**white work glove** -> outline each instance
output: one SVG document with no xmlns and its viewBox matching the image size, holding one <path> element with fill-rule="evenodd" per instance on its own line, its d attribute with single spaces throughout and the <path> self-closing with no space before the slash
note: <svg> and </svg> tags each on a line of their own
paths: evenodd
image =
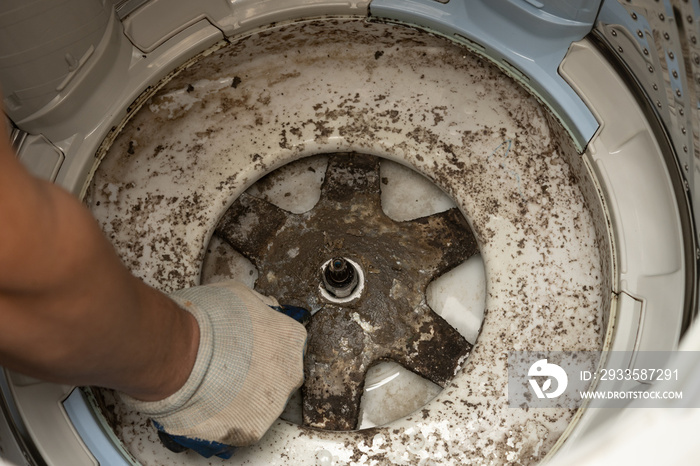
<svg viewBox="0 0 700 466">
<path fill-rule="evenodd" d="M 168 440 L 174 440 L 183 449 L 190 448 L 207 457 L 211 456 L 230 457 L 235 447 L 256 444 L 282 412 L 290 396 L 303 382 L 303 358 L 306 341 L 305 327 L 283 313 L 275 299 L 262 296 L 241 283 L 230 281 L 211 285 L 199 286 L 175 292 L 169 296 L 197 319 L 200 330 L 199 348 L 193 369 L 186 383 L 179 391 L 165 399 L 155 402 L 143 402 L 121 393 L 124 403 L 151 418 L 158 429 L 167 435 L 159 435 L 166 445 Z"/>
</svg>

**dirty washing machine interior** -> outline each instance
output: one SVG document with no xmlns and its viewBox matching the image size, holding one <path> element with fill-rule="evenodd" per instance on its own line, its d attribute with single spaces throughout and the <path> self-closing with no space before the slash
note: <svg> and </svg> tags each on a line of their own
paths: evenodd
<svg viewBox="0 0 700 466">
<path fill-rule="evenodd" d="M 5 108 L 19 157 L 33 173 L 61 185 L 84 200 L 132 273 L 162 291 L 235 278 L 284 302 L 311 308 L 305 384 L 259 445 L 237 450 L 231 464 L 532 464 L 560 458 L 622 413 L 590 404 L 578 409 L 522 410 L 507 406 L 507 351 L 598 351 L 597 368 L 613 367 L 607 351 L 677 350 L 696 314 L 697 254 L 693 201 L 700 188 L 696 138 L 700 135 L 696 90 L 700 86 L 699 1 L 389 0 L 327 2 L 323 0 L 258 1 L 68 0 L 5 3 L 0 10 L 1 47 L 0 72 Z M 4 369 L 1 378 L 0 458 L 19 465 L 161 465 L 225 463 L 163 448 L 148 420 L 124 406 L 111 391 L 50 384 Z"/>
</svg>

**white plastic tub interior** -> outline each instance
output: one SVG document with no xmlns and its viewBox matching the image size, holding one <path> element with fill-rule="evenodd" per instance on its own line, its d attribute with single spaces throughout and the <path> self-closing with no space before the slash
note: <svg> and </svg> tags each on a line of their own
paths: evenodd
<svg viewBox="0 0 700 466">
<path fill-rule="evenodd" d="M 407 418 L 370 437 L 358 434 L 303 434 L 300 442 L 298 429 L 284 422 L 277 423 L 263 444 L 236 457 L 266 464 L 281 461 L 279 451 L 284 451 L 291 465 L 303 461 L 323 464 L 370 461 L 376 457 L 399 462 L 430 461 L 461 463 L 471 458 L 497 461 L 532 453 L 532 448 L 551 449 L 562 434 L 574 438 L 603 414 L 595 409 L 565 414 L 553 421 L 516 419 L 517 430 L 493 428 L 501 420 L 496 411 L 464 412 L 446 408 L 442 402 L 458 398 L 477 404 L 505 399 L 503 380 L 492 377 L 505 366 L 497 351 L 544 348 L 532 346 L 534 329 L 553 320 L 546 314 L 524 329 L 510 329 L 505 320 L 518 318 L 508 294 L 521 267 L 534 264 L 546 241 L 560 238 L 562 254 L 547 254 L 542 265 L 559 270 L 556 284 L 548 283 L 546 274 L 530 283 L 528 308 L 554 312 L 581 307 L 581 299 L 603 314 L 591 317 L 602 330 L 576 341 L 549 339 L 545 349 L 674 349 L 679 337 L 683 290 L 682 238 L 673 191 L 659 148 L 631 93 L 596 49 L 584 40 L 572 46 L 559 70 L 592 111 L 601 126 L 581 156 L 565 144 L 567 134 L 548 133 L 546 138 L 529 137 L 519 152 L 504 142 L 517 140 L 517 135 L 495 131 L 468 143 L 467 169 L 455 167 L 459 177 L 443 178 L 432 162 L 449 164 L 447 147 L 467 148 L 462 137 L 468 124 L 489 128 L 503 120 L 502 106 L 528 115 L 529 125 L 547 133 L 547 115 L 519 90 L 505 89 L 506 78 L 492 74 L 509 94 L 490 109 L 478 100 L 483 94 L 459 92 L 448 85 L 449 73 L 434 60 L 419 74 L 420 65 L 397 68 L 401 77 L 376 72 L 380 62 L 405 59 L 392 47 L 382 45 L 383 54 L 376 58 L 377 42 L 353 45 L 357 58 L 340 49 L 324 63 L 342 78 L 323 72 L 322 60 L 305 70 L 278 69 L 292 88 L 311 87 L 289 107 L 289 94 L 265 93 L 265 88 L 279 83 L 245 80 L 245 86 L 259 86 L 253 94 L 268 102 L 258 109 L 270 123 L 275 117 L 294 121 L 302 111 L 316 120 L 320 86 L 329 84 L 323 109 L 340 108 L 342 103 L 389 114 L 373 116 L 374 134 L 339 131 L 359 117 L 347 112 L 330 126 L 330 133 L 320 138 L 313 125 L 286 139 L 286 148 L 280 145 L 280 130 L 245 128 L 245 116 L 218 147 L 224 154 L 236 140 L 236 150 L 248 154 L 262 153 L 264 164 L 257 167 L 235 157 L 225 168 L 238 178 L 207 198 L 211 209 L 196 209 L 206 225 L 193 233 L 163 211 L 150 219 L 168 235 L 184 240 L 186 247 L 173 247 L 174 258 L 186 255 L 179 278 L 166 284 L 157 280 L 158 260 L 148 255 L 132 257 L 119 241 L 115 241 L 126 262 L 146 280 L 167 290 L 198 282 L 203 250 L 217 218 L 229 203 L 260 176 L 295 158 L 331 151 L 359 150 L 409 164 L 433 180 L 456 201 L 473 224 L 481 244 L 486 274 L 486 318 L 474 353 L 452 386 L 431 403 L 427 419 Z M 73 389 L 40 382 L 10 373 L 5 391 L 13 393 L 17 418 L 22 419 L 28 437 L 48 464 L 94 464 L 97 456 L 105 464 L 114 464 L 119 455 L 104 457 L 115 444 L 109 436 L 87 439 L 88 427 L 72 424 L 91 421 L 90 415 L 76 416 L 85 406 L 81 393 L 72 397 L 65 410 L 62 402 Z M 199 22 L 153 48 L 153 55 L 141 58 L 129 43 L 119 42 L 117 55 L 132 57 L 125 90 L 118 94 L 113 115 L 105 117 L 99 134 L 90 133 L 90 105 L 82 116 L 85 130 L 63 145 L 68 157 L 56 180 L 74 192 L 84 191 L 96 164 L 89 159 L 110 127 L 118 124 L 126 107 L 141 90 L 164 77 L 164 70 L 218 42 L 219 31 Z M 517 215 L 537 225 L 538 213 L 565 206 L 564 228 L 579 221 L 586 233 L 569 237 L 547 224 L 544 230 L 516 228 L 511 220 Z M 406 121 L 392 122 L 391 104 L 399 104 L 401 120 L 409 109 L 435 126 L 434 137 L 409 138 L 395 130 Z M 205 161 L 182 172 L 187 184 L 134 184 L 131 202 L 150 189 L 198 189 L 210 183 L 203 177 Z M 149 102 L 147 108 L 154 113 L 186 110 L 186 91 L 167 84 L 163 94 L 173 97 Z M 120 200 L 119 183 L 128 184 L 137 173 L 107 157 L 100 176 L 114 176 L 115 191 L 105 195 Z M 533 170 L 547 165 L 547 177 L 556 166 L 558 181 L 547 188 L 566 191 L 566 196 L 543 196 L 543 183 L 531 177 Z M 230 88 L 231 80 L 210 78 L 192 84 L 196 97 Z M 573 292 L 592 269 L 599 275 L 590 284 L 597 293 L 574 299 Z M 561 153 L 550 154 L 546 162 L 528 157 L 550 142 L 547 138 L 559 140 Z M 510 437 L 510 448 L 484 450 L 479 442 L 488 442 L 489 434 Z M 112 147 L 128 152 L 131 131 L 138 126 L 139 113 Z M 274 68 L 274 50 L 265 50 L 264 43 L 253 57 Z M 137 221 L 122 242 L 137 241 L 144 232 Z M 502 204 L 488 216 L 480 203 L 489 198 Z M 523 257 L 513 257 L 512 243 L 522 241 L 526 245 Z M 337 31 L 358 20 L 327 23 L 326 27 Z M 554 302 L 550 294 L 566 289 L 572 293 Z M 479 379 L 482 391 L 461 392 Z M 568 274 L 579 274 L 573 286 L 564 283 Z M 143 137 L 138 143 L 154 147 L 159 143 Z M 564 201 L 578 196 L 578 211 Z M 107 82 L 95 94 L 111 95 Z M 520 213 L 521 199 L 528 199 L 526 211 Z M 340 61 L 352 62 L 355 66 L 338 68 Z M 478 106 L 488 115 L 469 113 Z M 439 56 L 442 52 L 436 48 L 425 51 Z M 504 344 L 502 331 L 507 330 L 509 338 Z M 476 60 L 465 52 L 464 62 Z M 372 30 L 391 26 L 369 25 Z"/>
<path fill-rule="evenodd" d="M 601 350 L 604 324 L 603 309 L 608 305 L 594 221 L 565 158 L 579 155 L 550 128 L 545 112 L 521 87 L 497 69 L 452 43 L 406 27 L 337 19 L 294 23 L 251 35 L 198 61 L 173 78 L 137 112 L 118 135 L 96 173 L 86 200 L 130 270 L 151 284 L 167 291 L 199 282 L 203 250 L 217 220 L 241 191 L 275 168 L 306 155 L 348 151 L 368 152 L 415 167 L 452 197 L 467 216 L 479 241 L 488 280 L 484 325 L 476 346 L 451 385 L 420 411 L 369 433 L 343 434 L 302 429 L 284 422 L 276 424 L 261 445 L 236 452 L 237 461 L 271 462 L 284 450 L 291 465 L 322 451 L 342 462 L 370 462 L 382 458 L 402 462 L 440 460 L 461 463 L 487 456 L 500 461 L 527 454 L 539 460 L 565 429 L 574 411 L 540 412 L 508 409 L 504 354 L 511 349 Z M 157 450 L 158 460 L 140 454 L 147 439 L 158 447 L 152 431 L 132 428 L 147 424 L 146 420 L 127 411 L 114 399 L 115 410 L 126 426 L 120 433 L 130 451 L 144 464 L 199 460 Z"/>
</svg>

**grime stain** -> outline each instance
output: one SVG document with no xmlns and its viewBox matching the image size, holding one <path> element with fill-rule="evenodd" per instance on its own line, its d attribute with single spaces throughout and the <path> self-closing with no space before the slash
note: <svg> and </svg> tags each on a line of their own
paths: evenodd
<svg viewBox="0 0 700 466">
<path fill-rule="evenodd" d="M 396 222 L 385 215 L 382 209 L 378 157 L 358 154 L 337 154 L 330 156 L 320 199 L 313 209 L 302 214 L 291 214 L 263 200 L 246 195 L 241 196 L 223 218 L 216 230 L 217 234 L 256 266 L 261 276 L 254 286 L 259 293 L 276 297 L 280 302 L 317 310 L 308 326 L 309 339 L 305 362 L 305 382 L 303 388 L 303 417 L 306 426 L 333 430 L 351 430 L 356 428 L 366 371 L 381 360 L 391 360 L 445 388 L 466 358 L 471 346 L 458 332 L 428 307 L 425 301 L 425 291 L 429 283 L 478 252 L 478 247 L 466 221 L 457 209 L 405 222 Z M 358 263 L 366 273 L 361 296 L 342 305 L 325 299 L 319 290 L 321 264 L 333 257 L 346 257 Z M 290 244 L 295 246 L 291 255 Z"/>
</svg>

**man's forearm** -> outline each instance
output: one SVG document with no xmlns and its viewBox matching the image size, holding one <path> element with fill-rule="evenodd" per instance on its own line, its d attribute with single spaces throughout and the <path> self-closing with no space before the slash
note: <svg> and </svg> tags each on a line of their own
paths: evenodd
<svg viewBox="0 0 700 466">
<path fill-rule="evenodd" d="M 144 400 L 156 400 L 172 394 L 185 382 L 194 363 L 199 337 L 196 321 L 167 297 L 132 276 L 123 265 L 89 213 L 75 198 L 57 186 L 35 179 L 18 163 L 5 140 L 0 145 L 0 323 L 0 364 L 36 377 L 63 383 L 99 385 L 117 389 Z"/>
</svg>

